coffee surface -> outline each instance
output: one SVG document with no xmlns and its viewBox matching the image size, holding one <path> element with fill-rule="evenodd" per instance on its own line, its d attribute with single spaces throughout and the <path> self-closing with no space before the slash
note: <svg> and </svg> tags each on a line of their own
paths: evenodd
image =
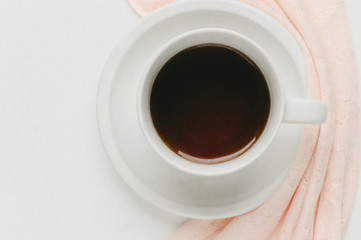
<svg viewBox="0 0 361 240">
<path fill-rule="evenodd" d="M 152 119 L 156 130 L 163 141 L 169 148 L 182 157 L 192 161 L 201 161 L 211 163 L 215 160 L 225 161 L 239 156 L 253 145 L 261 135 L 267 122 L 270 110 L 270 97 L 268 87 L 264 76 L 261 71 L 251 59 L 234 49 L 220 45 L 200 45 L 183 50 L 171 58 L 161 69 L 156 77 L 151 91 L 150 108 Z"/>
</svg>

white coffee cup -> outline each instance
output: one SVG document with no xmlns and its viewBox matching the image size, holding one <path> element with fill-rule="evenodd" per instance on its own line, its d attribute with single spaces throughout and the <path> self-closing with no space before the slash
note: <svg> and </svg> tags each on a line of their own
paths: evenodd
<svg viewBox="0 0 361 240">
<path fill-rule="evenodd" d="M 327 117 L 327 105 L 319 101 L 306 99 L 288 98 L 285 94 L 282 84 L 274 68 L 283 66 L 275 66 L 272 61 L 272 56 L 267 52 L 256 42 L 245 36 L 227 29 L 205 28 L 207 29 L 199 29 L 183 33 L 168 42 L 161 48 L 156 53 L 149 62 L 139 83 L 137 102 L 137 107 L 138 119 L 143 133 L 149 143 L 157 154 L 164 160 L 181 171 L 200 176 L 213 176 L 227 174 L 238 170 L 248 165 L 260 156 L 270 145 L 274 139 L 279 129 L 281 124 L 319 124 L 324 122 Z M 150 111 L 150 96 L 153 83 L 159 71 L 170 58 L 179 52 L 189 47 L 196 46 L 203 44 L 218 44 L 230 47 L 240 51 L 252 59 L 258 66 L 264 74 L 269 89 L 271 101 L 270 108 L 270 114 L 267 123 L 263 132 L 255 144 L 252 145 L 249 150 L 240 155 L 228 161 L 224 158 L 208 159 L 197 159 L 194 161 L 189 161 L 173 152 L 162 140 L 157 133 L 154 127 Z"/>
<path fill-rule="evenodd" d="M 284 180 L 291 166 L 301 139 L 301 125 L 287 123 L 320 123 L 326 119 L 326 106 L 319 102 L 306 100 L 305 85 L 305 69 L 304 57 L 297 41 L 283 25 L 267 14 L 247 4 L 229 0 L 189 0 L 175 2 L 153 12 L 144 17 L 135 28 L 120 41 L 109 58 L 101 78 L 98 91 L 97 111 L 98 123 L 101 137 L 110 160 L 121 177 L 139 196 L 166 211 L 189 218 L 216 219 L 236 216 L 252 210 L 264 203 L 271 196 Z M 246 54 L 260 67 L 266 77 L 271 93 L 271 114 L 265 130 L 257 142 L 246 152 L 234 159 L 216 164 L 205 164 L 192 162 L 184 159 L 169 149 L 159 137 L 154 128 L 149 109 L 149 96 L 154 78 L 164 63 L 171 57 L 183 49 L 194 45 L 212 42 L 231 46 Z"/>
</svg>

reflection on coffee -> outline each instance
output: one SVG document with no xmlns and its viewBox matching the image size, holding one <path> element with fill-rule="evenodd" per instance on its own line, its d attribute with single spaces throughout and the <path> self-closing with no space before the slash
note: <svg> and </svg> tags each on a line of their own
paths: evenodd
<svg viewBox="0 0 361 240">
<path fill-rule="evenodd" d="M 154 127 L 165 144 L 176 153 L 186 159 L 197 162 L 209 163 L 226 161 L 235 158 L 249 149 L 260 137 L 266 125 L 270 111 L 270 94 L 265 78 L 261 71 L 252 60 L 237 50 L 223 45 L 206 44 L 192 47 L 179 52 L 168 61 L 161 69 L 155 79 L 151 92 L 150 109 Z"/>
</svg>

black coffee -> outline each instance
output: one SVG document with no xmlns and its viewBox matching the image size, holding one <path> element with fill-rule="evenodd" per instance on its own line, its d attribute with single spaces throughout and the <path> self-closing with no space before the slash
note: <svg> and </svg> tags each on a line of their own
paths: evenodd
<svg viewBox="0 0 361 240">
<path fill-rule="evenodd" d="M 199 45 L 184 50 L 176 54 L 162 67 L 155 80 L 151 92 L 150 107 L 153 123 L 159 135 L 169 148 L 184 158 L 194 161 L 220 158 L 219 161 L 225 161 L 237 157 L 247 150 L 257 141 L 266 125 L 270 110 L 270 96 L 266 81 L 261 71 L 252 60 L 237 50 L 221 45 Z"/>
</svg>

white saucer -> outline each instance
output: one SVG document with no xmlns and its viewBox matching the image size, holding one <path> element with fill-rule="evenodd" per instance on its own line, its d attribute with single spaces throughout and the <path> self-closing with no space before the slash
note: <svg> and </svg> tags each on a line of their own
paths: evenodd
<svg viewBox="0 0 361 240">
<path fill-rule="evenodd" d="M 141 21 L 115 48 L 107 63 L 100 82 L 98 93 L 98 123 L 103 142 L 110 159 L 123 179 L 142 197 L 159 207 L 175 214 L 193 218 L 212 219 L 229 217 L 241 214 L 257 207 L 265 201 L 274 191 L 284 178 L 295 154 L 299 141 L 301 129 L 300 125 L 282 125 L 278 134 L 268 150 L 256 161 L 241 171 L 235 172 L 223 179 L 192 176 L 185 176 L 157 156 L 142 134 L 136 115 L 136 100 L 138 81 L 146 65 L 156 51 L 167 42 L 179 34 L 199 28 L 222 28 L 241 33 L 255 40 L 260 39 L 269 39 L 262 47 L 273 53 L 271 56 L 274 63 L 282 65 L 284 70 L 278 73 L 283 83 L 287 97 L 304 97 L 304 64 L 302 55 L 296 42 L 290 34 L 276 21 L 262 12 L 247 5 L 232 1 L 218 1 L 182 1 L 169 5 L 150 14 Z M 242 187 L 253 183 L 255 189 L 251 195 L 242 193 Z M 268 171 L 267 176 L 261 173 Z"/>
</svg>

